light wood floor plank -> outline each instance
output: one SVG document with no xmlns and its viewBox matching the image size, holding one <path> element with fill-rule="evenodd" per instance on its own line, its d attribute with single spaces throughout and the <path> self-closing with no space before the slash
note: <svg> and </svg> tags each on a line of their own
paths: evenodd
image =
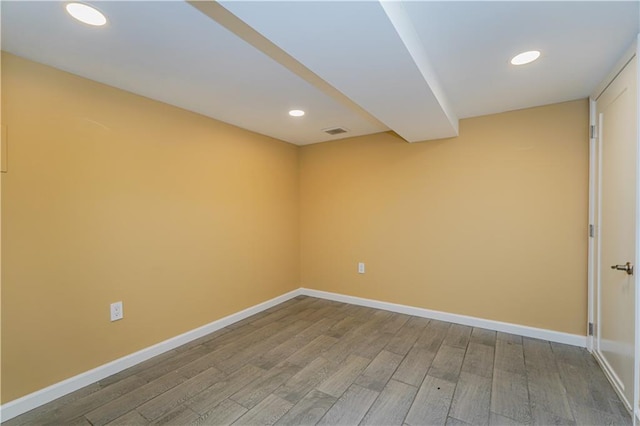
<svg viewBox="0 0 640 426">
<path fill-rule="evenodd" d="M 354 425 L 360 422 L 375 400 L 378 397 L 379 393 L 355 384 L 348 388 L 346 392 L 341 397 L 321 419 L 317 424 L 320 425 Z"/>
<path fill-rule="evenodd" d="M 445 424 L 453 397 L 455 389 L 455 383 L 444 380 L 434 377 L 426 376 L 406 417 L 405 423 L 412 426 L 433 425 L 441 425 Z"/>
<path fill-rule="evenodd" d="M 146 425 L 150 422 L 135 410 L 129 412 L 108 423 L 107 426 L 137 426 Z"/>
<path fill-rule="evenodd" d="M 255 330 L 237 339 L 229 341 L 221 345 L 215 343 L 215 341 L 204 345 L 213 348 L 212 354 L 215 354 L 220 363 L 234 356 L 251 345 L 258 344 L 262 342 L 269 337 L 279 332 L 285 325 L 280 322 L 273 322 Z"/>
<path fill-rule="evenodd" d="M 181 405 L 192 397 L 216 383 L 225 379 L 226 375 L 214 367 L 211 368 L 176 386 L 138 407 L 137 411 L 149 420 L 154 420 L 162 416 L 176 407 Z"/>
<path fill-rule="evenodd" d="M 531 414 L 527 384 L 527 379 L 525 375 L 505 371 L 495 368 L 492 382 L 491 401 L 491 411 L 502 416 L 508 417 L 522 423 L 529 424 L 531 421 Z"/>
<path fill-rule="evenodd" d="M 113 375 L 103 379 L 98 382 L 101 387 L 105 388 L 124 379 L 135 375 L 160 363 L 170 359 L 180 352 L 176 349 L 174 349 L 158 355 L 142 363 L 133 366 Z"/>
<path fill-rule="evenodd" d="M 201 345 L 192 348 L 186 351 L 177 352 L 175 355 L 137 374 L 138 376 L 143 378 L 148 381 L 152 381 L 179 368 L 183 365 L 197 360 L 206 355 L 210 350 L 206 346 Z"/>
<path fill-rule="evenodd" d="M 435 320 L 431 320 L 427 326 L 423 331 L 414 345 L 432 352 L 437 352 L 448 333 L 451 324 L 444 322 Z"/>
<path fill-rule="evenodd" d="M 234 424 L 241 425 L 272 425 L 276 422 L 288 411 L 292 408 L 294 404 L 275 395 L 271 394 L 257 405 L 238 419 Z"/>
<path fill-rule="evenodd" d="M 447 426 L 476 426 L 469 423 L 463 421 L 456 418 L 450 417 L 448 417 L 445 424 Z"/>
<path fill-rule="evenodd" d="M 449 328 L 448 332 L 443 344 L 453 347 L 462 348 L 466 348 L 470 338 L 472 327 L 456 324 L 452 324 Z"/>
<path fill-rule="evenodd" d="M 313 390 L 296 404 L 282 417 L 278 420 L 277 425 L 287 425 L 294 426 L 315 425 L 333 405 L 338 399 L 334 397 L 317 390 Z"/>
<path fill-rule="evenodd" d="M 386 346 L 393 336 L 393 333 L 385 333 L 378 331 L 370 334 L 363 339 L 353 348 L 352 353 L 370 359 L 375 358 L 380 351 Z"/>
<path fill-rule="evenodd" d="M 363 425 L 402 425 L 405 418 L 412 404 L 418 389 L 416 387 L 394 380 L 390 380 L 380 394 L 360 424 Z"/>
<path fill-rule="evenodd" d="M 612 387 L 608 385 L 608 381 L 595 360 L 584 348 L 579 348 L 561 344 L 551 343 L 552 350 L 556 358 L 561 378 L 566 389 L 570 404 L 574 410 L 576 405 L 587 406 L 617 416 L 626 418 L 630 415 L 615 393 Z"/>
<path fill-rule="evenodd" d="M 470 338 L 470 342 L 483 344 L 490 346 L 495 346 L 497 337 L 497 333 L 495 331 L 483 329 L 482 328 L 474 327 L 471 334 Z"/>
<path fill-rule="evenodd" d="M 289 364 L 284 366 L 275 367 L 266 372 L 258 379 L 250 383 L 235 393 L 229 398 L 248 409 L 252 408 L 287 381 L 303 368 Z"/>
<path fill-rule="evenodd" d="M 446 380 L 455 382 L 457 381 L 464 358 L 465 353 L 465 349 L 453 347 L 443 344 L 442 344 L 435 357 L 428 372 L 429 375 Z"/>
<path fill-rule="evenodd" d="M 297 373 L 275 391 L 274 394 L 294 404 L 303 398 L 306 394 L 333 374 L 337 370 L 338 365 L 322 357 L 318 357 Z"/>
<path fill-rule="evenodd" d="M 309 325 L 297 334 L 286 341 L 282 342 L 273 348 L 261 354 L 256 358 L 251 363 L 265 369 L 271 368 L 278 364 L 299 350 L 329 329 L 335 320 L 330 320 L 326 322 L 320 321 L 314 324 Z M 304 324 L 309 324 L 305 320 Z M 297 324 L 302 321 L 296 321 Z"/>
<path fill-rule="evenodd" d="M 64 425 L 66 426 L 92 426 L 90 422 L 83 416 L 81 416 L 71 420 Z"/>
<path fill-rule="evenodd" d="M 461 371 L 489 378 L 491 378 L 493 374 L 494 360 L 494 347 L 479 343 L 469 342 L 464 358 Z"/>
<path fill-rule="evenodd" d="M 253 381 L 259 379 L 266 371 L 252 365 L 246 365 L 233 374 L 228 376 L 225 380 L 217 383 L 196 395 L 186 403 L 190 408 L 200 414 L 204 414 L 235 393 Z"/>
<path fill-rule="evenodd" d="M 503 332 L 497 332 L 497 334 L 496 339 L 513 343 L 522 345 L 522 340 L 523 340 L 522 336 L 512 334 Z"/>
<path fill-rule="evenodd" d="M 357 311 L 366 320 L 356 327 L 350 330 L 335 344 L 330 348 L 322 353 L 322 356 L 337 363 L 342 363 L 349 355 L 364 351 L 372 352 L 372 348 L 367 348 L 365 342 L 377 342 L 379 349 L 381 343 L 386 344 L 382 339 L 390 339 L 390 334 L 380 334 L 379 329 L 386 319 L 391 318 L 391 313 L 384 311 L 378 311 L 368 308 L 363 308 Z M 376 354 L 371 354 L 365 357 L 374 358 Z"/>
<path fill-rule="evenodd" d="M 371 360 L 354 355 L 350 355 L 337 371 L 328 378 L 316 388 L 320 391 L 338 399 L 364 370 L 368 366 Z"/>
<path fill-rule="evenodd" d="M 548 342 L 536 339 L 524 338 L 523 343 L 530 401 L 536 410 L 531 412 L 535 421 L 548 422 L 549 420 L 570 422 L 574 420 L 567 397 L 566 389 L 561 380 L 553 353 Z"/>
<path fill-rule="evenodd" d="M 512 341 L 498 339 L 496 342 L 495 353 L 494 368 L 517 374 L 525 374 L 525 367 L 523 345 L 510 342 Z"/>
<path fill-rule="evenodd" d="M 145 380 L 134 375 L 123 379 L 100 390 L 78 399 L 66 405 L 61 406 L 52 412 L 45 414 L 41 420 L 34 419 L 33 424 L 64 424 L 79 416 L 84 415 L 90 411 L 98 408 L 118 398 L 122 395 L 130 393 L 139 389 L 146 384 Z"/>
<path fill-rule="evenodd" d="M 194 425 L 217 425 L 215 426 L 229 425 L 234 422 L 248 411 L 246 408 L 228 399 L 222 402 L 193 422 Z"/>
<path fill-rule="evenodd" d="M 174 372 L 172 372 L 142 386 L 133 391 L 123 395 L 85 414 L 88 420 L 94 425 L 103 425 L 115 419 L 150 400 L 155 397 L 186 381 L 185 378 Z"/>
<path fill-rule="evenodd" d="M 607 412 L 601 411 L 592 407 L 581 405 L 575 405 L 575 416 L 576 424 L 581 425 L 604 425 L 627 426 L 632 426 L 632 421 L 630 416 L 621 417 Z"/>
<path fill-rule="evenodd" d="M 300 366 L 306 365 L 311 361 L 318 356 L 319 353 L 329 348 L 337 342 L 337 338 L 324 335 L 321 335 L 316 338 L 287 358 L 284 362 Z"/>
<path fill-rule="evenodd" d="M 216 357 L 210 353 L 205 353 L 203 356 L 185 364 L 180 365 L 175 371 L 178 374 L 184 377 L 189 379 L 211 368 L 215 368 Z"/>
<path fill-rule="evenodd" d="M 359 330 L 364 326 L 362 325 L 348 332 L 335 344 L 321 354 L 325 358 L 330 359 L 338 363 L 344 362 L 349 356 L 354 354 L 354 348 L 358 346 L 363 340 L 363 334 L 354 332 L 354 330 Z"/>
<path fill-rule="evenodd" d="M 31 422 L 38 422 L 42 423 L 41 419 L 45 418 L 55 411 L 66 405 L 70 405 L 76 401 L 92 394 L 102 389 L 99 383 L 95 383 L 71 393 L 19 416 L 2 423 L 3 426 L 14 426 L 28 424 Z"/>
<path fill-rule="evenodd" d="M 188 425 L 197 422 L 200 416 L 199 414 L 192 410 L 186 405 L 179 405 L 164 415 L 152 422 L 153 425 L 161 425 L 165 426 L 174 425 L 179 426 L 184 425 Z"/>
<path fill-rule="evenodd" d="M 328 336 L 339 338 L 343 337 L 346 333 L 355 327 L 360 325 L 365 321 L 352 316 L 348 316 L 341 319 L 328 330 L 325 334 L 330 335 Z"/>
<path fill-rule="evenodd" d="M 568 426 L 578 426 L 573 419 L 568 419 L 565 417 L 561 417 L 547 410 L 544 406 L 538 405 L 532 402 L 531 404 L 532 416 L 532 424 L 536 426 L 547 426 L 551 425 Z M 601 426 L 599 425 L 587 425 L 590 426 Z"/>
<path fill-rule="evenodd" d="M 271 335 L 266 337 L 261 340 L 246 347 L 240 349 L 232 356 L 220 361 L 216 361 L 215 364 L 221 370 L 228 373 L 235 371 L 239 368 L 258 359 L 265 353 L 288 341 L 303 330 L 307 328 L 308 322 L 297 321 L 291 324 L 283 322 L 279 322 L 278 330 Z"/>
<path fill-rule="evenodd" d="M 520 423 L 513 419 L 501 415 L 493 412 L 491 412 L 490 415 L 489 426 L 526 426 L 531 423 Z"/>
<path fill-rule="evenodd" d="M 382 333 L 389 333 L 394 334 L 398 332 L 411 318 L 411 316 L 403 314 L 396 313 L 392 313 L 392 315 L 390 319 L 386 321 L 379 331 Z"/>
<path fill-rule="evenodd" d="M 450 411 L 449 416 L 473 425 L 487 425 L 489 421 L 491 386 L 491 379 L 466 372 L 461 372 L 456 388 Z"/>
<path fill-rule="evenodd" d="M 384 350 L 379 353 L 379 354 L 368 366 L 356 380 L 355 383 L 363 387 L 365 387 L 378 392 L 384 388 L 387 382 L 391 377 L 402 360 L 403 356 Z"/>
<path fill-rule="evenodd" d="M 416 387 L 419 387 L 427 373 L 436 354 L 437 353 L 418 347 L 413 347 L 405 357 L 393 375 L 393 379 L 397 380 Z"/>
<path fill-rule="evenodd" d="M 420 336 L 423 331 L 427 326 L 429 322 L 429 319 L 416 317 L 411 317 L 391 339 L 384 349 L 402 355 L 406 355 Z"/>
</svg>

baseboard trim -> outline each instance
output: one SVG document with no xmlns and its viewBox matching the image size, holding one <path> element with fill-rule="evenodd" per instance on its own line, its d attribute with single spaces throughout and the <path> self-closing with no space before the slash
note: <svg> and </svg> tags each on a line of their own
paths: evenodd
<svg viewBox="0 0 640 426">
<path fill-rule="evenodd" d="M 218 330 L 291 299 L 302 294 L 301 289 L 297 289 L 215 321 L 141 350 L 90 370 L 4 404 L 0 408 L 0 421 L 6 421 L 31 410 L 98 381 L 124 370 L 137 364 Z"/>
<path fill-rule="evenodd" d="M 422 317 L 482 328 L 582 347 L 586 347 L 588 337 L 572 334 L 456 314 L 346 295 L 304 288 L 300 288 L 215 321 L 90 370 L 57 383 L 0 406 L 0 421 L 6 421 L 70 393 L 124 370 L 137 364 L 218 330 L 298 296 L 303 295 Z"/>
<path fill-rule="evenodd" d="M 521 325 L 450 313 L 375 300 L 305 288 L 301 288 L 301 294 L 309 296 L 357 305 L 380 309 L 405 314 L 470 326 L 477 327 L 534 338 L 581 347 L 586 347 L 588 337 L 579 335 Z"/>
</svg>

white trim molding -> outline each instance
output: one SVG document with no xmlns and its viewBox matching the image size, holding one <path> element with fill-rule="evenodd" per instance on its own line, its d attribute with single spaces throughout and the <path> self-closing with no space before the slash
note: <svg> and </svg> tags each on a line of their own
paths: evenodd
<svg viewBox="0 0 640 426">
<path fill-rule="evenodd" d="M 0 420 L 3 422 L 8 420 L 84 387 L 117 373 L 142 362 L 218 330 L 298 296 L 302 294 L 300 288 L 207 324 L 113 361 L 62 381 L 17 399 L 4 404 L 0 408 Z"/>
<path fill-rule="evenodd" d="M 587 347 L 587 336 L 573 334 L 521 325 L 450 313 L 369 299 L 310 289 L 301 288 L 301 294 L 314 297 L 363 306 L 432 319 L 508 333 L 560 343 L 582 347 Z"/>
<path fill-rule="evenodd" d="M 634 387 L 632 407 L 633 426 L 640 425 L 640 277 L 636 273 L 635 280 L 635 295 L 636 299 L 635 308 L 635 331 L 634 374 Z M 637 115 L 637 123 L 638 127 L 637 131 L 636 172 L 636 215 L 635 228 L 636 245 L 635 262 L 636 268 L 640 268 L 640 167 L 640 67 L 637 67 L 637 95 L 638 108 Z M 636 55 L 640 59 L 640 33 L 638 33 L 636 43 Z"/>
<path fill-rule="evenodd" d="M 610 72 L 604 79 L 596 88 L 591 95 L 589 99 L 597 100 L 611 83 L 617 76 L 621 71 L 633 58 L 637 54 L 638 46 L 638 40 L 640 37 L 632 39 L 633 40 L 625 52 L 615 65 Z"/>
<path fill-rule="evenodd" d="M 582 347 L 586 347 L 587 337 L 555 331 L 449 313 L 346 295 L 304 288 L 300 288 L 210 323 L 146 348 L 108 363 L 7 403 L 0 407 L 0 420 L 6 421 L 17 416 L 98 381 L 180 346 L 296 297 L 302 295 L 363 306 L 459 324 L 477 327 Z"/>
</svg>

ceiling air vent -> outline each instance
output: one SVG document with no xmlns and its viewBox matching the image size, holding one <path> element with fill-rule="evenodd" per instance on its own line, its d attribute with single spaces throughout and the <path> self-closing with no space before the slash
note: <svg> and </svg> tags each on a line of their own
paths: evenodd
<svg viewBox="0 0 640 426">
<path fill-rule="evenodd" d="M 348 132 L 348 130 L 344 128 L 338 127 L 334 127 L 336 128 L 331 128 L 323 129 L 324 132 L 330 135 L 336 135 Z"/>
</svg>

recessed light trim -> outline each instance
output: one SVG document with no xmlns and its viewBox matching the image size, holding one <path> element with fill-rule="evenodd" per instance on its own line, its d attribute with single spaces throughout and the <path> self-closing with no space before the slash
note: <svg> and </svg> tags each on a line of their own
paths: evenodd
<svg viewBox="0 0 640 426">
<path fill-rule="evenodd" d="M 106 24 L 107 20 L 104 14 L 95 8 L 86 4 L 82 3 L 73 2 L 71 3 L 67 3 L 65 7 L 68 13 L 74 18 L 79 21 L 89 25 L 96 26 L 102 26 Z"/>
<path fill-rule="evenodd" d="M 305 115 L 305 111 L 296 109 L 292 110 L 290 110 L 288 114 L 293 117 L 300 117 Z"/>
<path fill-rule="evenodd" d="M 523 52 L 513 57 L 510 62 L 514 65 L 522 65 L 530 63 L 538 59 L 541 55 L 540 51 L 534 50 Z"/>
</svg>

